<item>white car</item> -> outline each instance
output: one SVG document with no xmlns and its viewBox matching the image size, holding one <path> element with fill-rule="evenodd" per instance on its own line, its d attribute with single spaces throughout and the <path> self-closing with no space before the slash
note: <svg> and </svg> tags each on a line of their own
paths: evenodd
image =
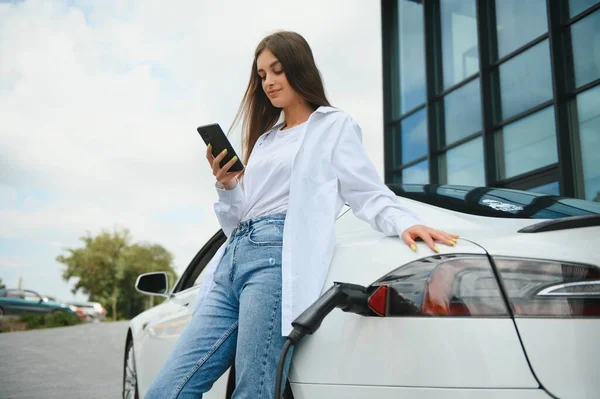
<svg viewBox="0 0 600 399">
<path fill-rule="evenodd" d="M 107 312 L 105 308 L 101 304 L 97 302 L 69 302 L 68 304 L 80 309 L 84 313 L 86 317 L 86 321 L 91 322 L 100 322 L 105 320 Z"/>
<path fill-rule="evenodd" d="M 600 392 L 600 214 L 600 203 L 513 190 L 440 185 L 389 185 L 403 200 L 425 218 L 426 224 L 461 235 L 456 247 L 438 245 L 441 254 L 435 254 L 420 242 L 415 254 L 397 237 L 385 237 L 357 218 L 346 208 L 336 222 L 337 247 L 323 292 L 337 281 L 367 286 L 373 316 L 363 316 L 335 309 L 323 320 L 319 330 L 303 339 L 295 349 L 288 379 L 295 399 L 321 399 L 404 398 L 427 399 L 452 398 L 488 399 L 597 398 Z M 123 388 L 125 397 L 143 397 L 191 315 L 204 267 L 226 238 L 218 231 L 198 253 L 170 293 L 166 293 L 166 275 L 154 273 L 140 276 L 136 288 L 147 293 L 166 295 L 169 299 L 132 319 L 126 341 Z M 230 398 L 233 382 L 231 369 L 215 383 L 205 399 Z"/>
</svg>

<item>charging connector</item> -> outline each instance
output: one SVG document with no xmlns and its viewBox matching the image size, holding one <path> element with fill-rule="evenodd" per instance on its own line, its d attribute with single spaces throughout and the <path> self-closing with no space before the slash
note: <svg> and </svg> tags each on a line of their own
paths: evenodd
<svg viewBox="0 0 600 399">
<path fill-rule="evenodd" d="M 313 334 L 320 326 L 324 318 L 335 308 L 339 308 L 343 311 L 364 315 L 374 315 L 368 306 L 368 299 L 369 295 L 366 288 L 359 285 L 337 282 L 292 322 L 293 329 L 287 338 L 287 341 L 282 349 L 278 365 L 275 389 L 275 399 L 281 399 L 282 377 L 288 351 L 292 345 L 296 345 L 306 334 Z"/>
</svg>

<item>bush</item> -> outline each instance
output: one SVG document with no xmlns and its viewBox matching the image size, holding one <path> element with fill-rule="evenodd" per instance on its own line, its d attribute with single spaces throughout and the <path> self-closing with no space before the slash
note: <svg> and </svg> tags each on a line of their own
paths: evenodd
<svg viewBox="0 0 600 399">
<path fill-rule="evenodd" d="M 0 319 L 0 333 L 19 331 L 24 331 L 27 329 L 25 323 L 21 321 L 18 316 L 2 316 Z"/>
<path fill-rule="evenodd" d="M 44 315 L 34 314 L 24 314 L 20 316 L 21 321 L 25 323 L 28 329 L 49 328 L 67 326 L 78 324 L 81 322 L 77 315 L 64 311 L 57 311 Z"/>
</svg>

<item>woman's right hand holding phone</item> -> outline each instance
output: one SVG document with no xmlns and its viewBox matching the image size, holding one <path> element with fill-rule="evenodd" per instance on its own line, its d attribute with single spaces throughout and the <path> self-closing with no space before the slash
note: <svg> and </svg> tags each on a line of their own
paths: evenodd
<svg viewBox="0 0 600 399">
<path fill-rule="evenodd" d="M 235 164 L 237 160 L 237 156 L 235 156 L 227 163 L 221 168 L 220 163 L 222 159 L 227 155 L 227 149 L 223 150 L 220 154 L 215 157 L 212 154 L 212 148 L 210 144 L 208 144 L 206 152 L 206 157 L 213 171 L 213 174 L 217 180 L 221 183 L 226 190 L 230 190 L 235 188 L 238 184 L 237 177 L 244 171 L 238 172 L 229 172 L 229 169 Z"/>
</svg>

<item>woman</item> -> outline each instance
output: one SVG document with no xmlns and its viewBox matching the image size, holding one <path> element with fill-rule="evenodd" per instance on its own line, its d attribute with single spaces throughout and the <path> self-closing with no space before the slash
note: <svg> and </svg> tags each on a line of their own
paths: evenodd
<svg viewBox="0 0 600 399">
<path fill-rule="evenodd" d="M 228 239 L 208 266 L 199 298 L 192 317 L 149 391 L 146 398 L 199 398 L 235 361 L 236 382 L 233 398 L 272 399 L 277 361 L 286 336 L 291 330 L 291 321 L 319 297 L 335 247 L 334 220 L 346 201 L 356 215 L 387 235 L 399 235 L 412 250 L 416 250 L 414 239 L 421 238 L 437 253 L 434 240 L 449 245 L 455 245 L 457 236 L 422 226 L 417 216 L 398 202 L 395 196 L 381 181 L 360 142 L 360 130 L 348 115 L 330 106 L 309 45 L 300 34 L 285 31 L 270 35 L 261 41 L 256 50 L 249 83 L 237 119 L 243 118 L 245 167 L 244 174 L 227 172 L 236 159 L 220 168 L 224 152 L 213 158 L 210 146 L 207 150 L 207 158 L 217 182 L 218 201 L 215 205 L 216 215 Z M 283 112 L 283 122 L 274 126 Z"/>
</svg>

